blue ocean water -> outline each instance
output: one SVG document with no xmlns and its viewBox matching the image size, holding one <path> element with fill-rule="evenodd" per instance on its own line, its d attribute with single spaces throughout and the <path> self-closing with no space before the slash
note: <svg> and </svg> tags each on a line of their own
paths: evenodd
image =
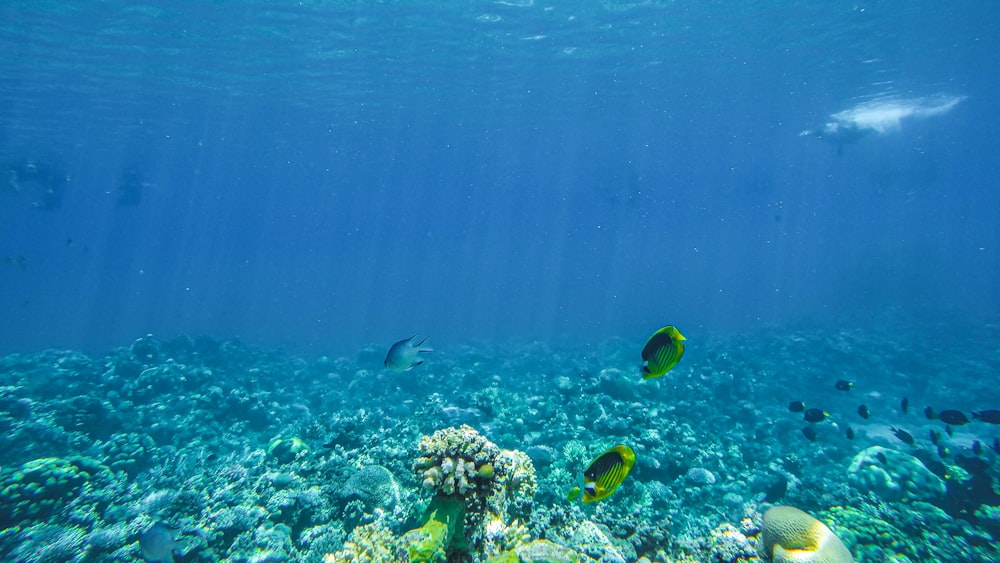
<svg viewBox="0 0 1000 563">
<path fill-rule="evenodd" d="M 756 2 L 630 1 L 351 2 L 347 1 L 87 2 L 43 1 L 0 3 L 0 559 L 16 561 L 400 561 L 407 531 L 420 527 L 427 506 L 448 512 L 460 487 L 468 545 L 447 544 L 447 560 L 480 563 L 513 548 L 548 550 L 549 560 L 673 563 L 757 562 L 766 508 L 784 502 L 822 518 L 859 561 L 997 561 L 1000 532 L 1000 393 L 1000 186 L 996 146 L 1000 5 L 984 2 Z M 592 504 L 568 503 L 565 494 L 599 453 L 619 443 L 635 449 L 635 468 L 613 496 Z M 643 381 L 638 370 L 643 343 L 664 325 L 676 325 L 689 340 L 682 361 L 662 378 Z M 401 374 L 382 368 L 388 346 L 411 335 L 428 336 L 425 363 Z"/>
<path fill-rule="evenodd" d="M 772 5 L 689 2 L 523 2 L 480 3 L 230 2 L 195 4 L 108 2 L 7 2 L 0 9 L 0 160 L 8 172 L 35 162 L 66 179 L 53 202 L 41 202 L 46 182 L 23 172 L 21 189 L 5 180 L 0 211 L 2 347 L 7 352 L 61 345 L 99 351 L 142 334 L 204 333 L 310 350 L 364 344 L 418 331 L 439 337 L 600 339 L 610 335 L 641 336 L 664 318 L 681 325 L 742 330 L 803 318 L 830 323 L 876 310 L 990 312 L 998 309 L 996 109 L 996 8 L 988 4 L 783 2 Z M 942 96 L 962 98 L 946 115 L 902 118 L 897 128 L 839 147 L 798 133 L 827 123 L 831 115 L 870 100 L 919 101 Z"/>
</svg>

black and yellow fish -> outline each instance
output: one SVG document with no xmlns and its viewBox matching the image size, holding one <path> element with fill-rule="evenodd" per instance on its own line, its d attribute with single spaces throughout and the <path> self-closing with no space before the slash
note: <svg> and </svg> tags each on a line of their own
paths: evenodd
<svg viewBox="0 0 1000 563">
<path fill-rule="evenodd" d="M 849 391 L 854 388 L 854 383 L 848 380 L 840 379 L 835 382 L 835 389 L 843 391 Z"/>
<path fill-rule="evenodd" d="M 802 412 L 806 409 L 806 404 L 802 401 L 794 401 L 789 403 L 788 410 L 792 412 Z"/>
<path fill-rule="evenodd" d="M 675 326 L 667 326 L 657 330 L 648 340 L 641 351 L 642 364 L 641 369 L 644 379 L 650 379 L 660 377 L 676 366 L 684 352 L 684 344 L 685 338 Z"/>
<path fill-rule="evenodd" d="M 618 445 L 609 449 L 594 459 L 584 473 L 583 502 L 587 503 L 603 499 L 611 495 L 624 480 L 627 476 L 635 463 L 635 453 L 631 447 L 624 445 Z M 580 496 L 581 491 L 580 487 L 574 487 L 567 496 L 567 500 L 574 500 Z"/>
<path fill-rule="evenodd" d="M 821 422 L 826 419 L 829 415 L 829 413 L 821 409 L 815 408 L 810 408 L 804 412 L 804 420 L 811 423 L 816 423 Z"/>
</svg>

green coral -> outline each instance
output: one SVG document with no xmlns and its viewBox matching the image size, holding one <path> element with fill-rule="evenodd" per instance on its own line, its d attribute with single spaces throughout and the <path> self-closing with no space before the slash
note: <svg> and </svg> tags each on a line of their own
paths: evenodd
<svg viewBox="0 0 1000 563">
<path fill-rule="evenodd" d="M 862 546 L 867 549 L 876 549 L 882 552 L 898 554 L 913 560 L 916 556 L 908 540 L 908 535 L 891 524 L 872 514 L 850 507 L 835 506 L 828 510 L 824 519 L 830 523 L 830 527 L 852 551 L 857 546 Z"/>
<path fill-rule="evenodd" d="M 440 563 L 446 561 L 448 551 L 465 551 L 467 547 L 464 535 L 464 526 L 465 504 L 460 496 L 438 494 L 432 501 L 428 508 L 424 525 L 406 533 L 400 539 L 401 546 L 409 555 L 409 563 Z"/>
<path fill-rule="evenodd" d="M 298 437 L 284 438 L 273 438 L 267 448 L 268 455 L 272 457 L 282 464 L 291 462 L 300 454 L 308 453 L 309 449 L 308 445 Z"/>
<path fill-rule="evenodd" d="M 153 439 L 148 434 L 128 433 L 118 433 L 101 445 L 101 451 L 104 457 L 103 461 L 111 470 L 116 472 L 123 471 L 132 478 L 150 465 L 156 445 Z"/>
<path fill-rule="evenodd" d="M 68 458 L 41 458 L 26 462 L 17 471 L 7 471 L 0 479 L 0 526 L 5 527 L 26 520 L 43 520 L 80 494 L 82 487 L 98 472 L 109 472 L 107 468 L 95 460 L 88 458 L 75 456 Z"/>
</svg>

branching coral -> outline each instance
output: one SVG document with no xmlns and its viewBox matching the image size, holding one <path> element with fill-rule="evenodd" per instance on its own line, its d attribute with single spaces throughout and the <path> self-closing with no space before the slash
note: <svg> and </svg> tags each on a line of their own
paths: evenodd
<svg viewBox="0 0 1000 563">
<path fill-rule="evenodd" d="M 438 430 L 433 435 L 423 437 L 419 444 L 420 456 L 413 462 L 413 469 L 425 489 L 436 492 L 431 506 L 442 506 L 458 502 L 462 503 L 464 516 L 457 521 L 448 519 L 449 530 L 442 554 L 449 550 L 462 551 L 466 549 L 465 540 L 476 549 L 492 555 L 521 541 L 528 539 L 516 522 L 511 522 L 512 516 L 530 516 L 532 502 L 537 486 L 534 469 L 529 457 L 522 452 L 510 450 L 501 450 L 471 427 L 464 425 Z M 431 517 L 426 524 L 438 528 Z"/>
<path fill-rule="evenodd" d="M 413 462 L 413 469 L 418 475 L 424 488 L 448 495 L 455 494 L 466 495 L 475 490 L 477 486 L 492 479 L 494 475 L 494 463 L 500 449 L 470 426 L 464 425 L 457 428 L 453 427 L 436 431 L 433 435 L 421 438 L 418 448 L 422 455 Z"/>
</svg>

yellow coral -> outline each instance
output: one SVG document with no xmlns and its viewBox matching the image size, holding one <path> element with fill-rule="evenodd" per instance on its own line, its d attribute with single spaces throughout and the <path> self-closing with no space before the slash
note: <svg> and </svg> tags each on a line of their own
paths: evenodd
<svg viewBox="0 0 1000 563">
<path fill-rule="evenodd" d="M 397 540 L 393 534 L 383 523 L 377 521 L 354 529 L 342 549 L 334 553 L 328 553 L 323 558 L 323 563 L 390 563 L 398 561 L 397 552 Z"/>
<path fill-rule="evenodd" d="M 766 511 L 763 517 L 761 533 L 761 556 L 776 563 L 853 563 L 854 559 L 844 544 L 825 524 L 799 509 L 791 506 L 776 506 Z"/>
</svg>

